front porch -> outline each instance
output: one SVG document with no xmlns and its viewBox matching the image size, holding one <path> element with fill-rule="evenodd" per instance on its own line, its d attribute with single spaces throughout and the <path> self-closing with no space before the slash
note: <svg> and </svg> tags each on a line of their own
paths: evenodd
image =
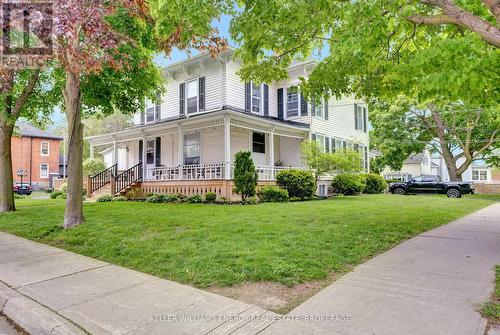
<svg viewBox="0 0 500 335">
<path fill-rule="evenodd" d="M 122 192 L 133 183 L 139 183 L 145 192 L 163 193 L 202 194 L 213 192 L 222 197 L 233 198 L 232 184 L 235 154 L 240 151 L 250 151 L 258 173 L 260 186 L 274 182 L 277 171 L 293 168 L 303 168 L 300 146 L 302 141 L 310 136 L 308 128 L 226 110 L 220 112 L 152 124 L 116 133 L 91 137 L 87 139 L 91 144 L 91 157 L 98 148 L 106 148 L 103 153 L 109 172 L 109 176 L 100 176 L 101 184 L 105 184 L 107 180 L 115 179 L 115 185 L 111 188 L 113 195 Z M 91 187 L 92 193 L 100 187 Z"/>
</svg>

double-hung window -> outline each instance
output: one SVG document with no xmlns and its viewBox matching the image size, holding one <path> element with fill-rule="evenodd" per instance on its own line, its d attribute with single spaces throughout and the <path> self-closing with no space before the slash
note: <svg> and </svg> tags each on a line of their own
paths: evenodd
<svg viewBox="0 0 500 335">
<path fill-rule="evenodd" d="M 261 114 L 262 108 L 261 109 L 262 103 L 261 105 L 262 99 L 262 85 L 255 85 L 252 81 L 251 88 L 251 104 L 252 104 L 251 108 L 252 112 L 256 113 Z"/>
<path fill-rule="evenodd" d="M 252 148 L 254 153 L 265 153 L 266 144 L 265 143 L 265 134 L 256 132 L 253 132 L 252 137 Z"/>
<path fill-rule="evenodd" d="M 46 141 L 42 141 L 40 145 L 40 155 L 43 156 L 49 156 L 49 142 Z"/>
<path fill-rule="evenodd" d="M 300 99 L 299 97 L 299 93 L 296 87 L 291 87 L 287 89 L 286 105 L 287 113 L 287 117 L 290 118 L 299 116 L 300 105 L 299 103 Z"/>
<path fill-rule="evenodd" d="M 364 114 L 363 107 L 359 105 L 356 105 L 355 122 L 355 129 L 364 131 Z"/>
<path fill-rule="evenodd" d="M 197 113 L 198 111 L 198 96 L 199 92 L 198 85 L 198 79 L 196 79 L 187 82 L 186 96 L 187 108 L 187 114 Z"/>
<path fill-rule="evenodd" d="M 146 109 L 146 122 L 154 122 L 155 120 L 155 107 L 150 107 Z"/>
<path fill-rule="evenodd" d="M 200 133 L 195 133 L 193 134 L 186 134 L 184 137 L 184 164 L 189 165 L 196 164 L 200 164 L 200 143 L 201 145 L 200 137 Z"/>
<path fill-rule="evenodd" d="M 155 140 L 149 140 L 147 141 L 146 152 L 146 163 L 149 165 L 151 165 L 155 163 Z"/>
<path fill-rule="evenodd" d="M 43 162 L 40 166 L 40 178 L 48 178 L 49 176 L 49 171 L 48 164 L 44 163 Z"/>
<path fill-rule="evenodd" d="M 483 181 L 487 180 L 487 171 L 485 170 L 473 170 L 472 173 L 472 180 L 475 181 Z"/>
<path fill-rule="evenodd" d="M 324 112 L 324 108 L 323 99 L 321 98 L 317 98 L 319 99 L 316 99 L 313 106 L 314 110 L 314 112 L 313 114 L 318 118 L 324 119 L 325 117 Z"/>
</svg>

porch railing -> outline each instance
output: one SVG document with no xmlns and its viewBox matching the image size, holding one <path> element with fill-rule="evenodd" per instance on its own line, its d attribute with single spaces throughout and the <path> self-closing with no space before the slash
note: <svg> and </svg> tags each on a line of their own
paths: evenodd
<svg viewBox="0 0 500 335">
<path fill-rule="evenodd" d="M 183 180 L 202 180 L 225 179 L 225 163 L 218 163 L 214 164 L 206 164 L 184 165 L 173 167 L 158 167 L 146 169 L 146 176 L 145 180 L 150 181 L 160 181 Z M 282 170 L 291 169 L 303 169 L 303 167 L 264 166 L 256 166 L 259 180 L 263 181 L 270 180 L 274 180 L 277 173 Z M 230 163 L 230 178 L 234 178 L 234 164 Z"/>
<path fill-rule="evenodd" d="M 138 163 L 138 164 L 121 173 L 114 178 L 114 185 L 115 189 L 111 192 L 115 194 L 120 192 L 135 182 L 142 180 L 143 169 L 142 168 L 142 163 Z"/>
<path fill-rule="evenodd" d="M 117 173 L 117 164 L 115 164 L 110 167 L 95 175 L 89 177 L 89 185 L 87 186 L 89 189 L 90 194 L 91 194 L 98 190 L 109 183 L 110 183 L 112 177 L 113 178 Z"/>
</svg>

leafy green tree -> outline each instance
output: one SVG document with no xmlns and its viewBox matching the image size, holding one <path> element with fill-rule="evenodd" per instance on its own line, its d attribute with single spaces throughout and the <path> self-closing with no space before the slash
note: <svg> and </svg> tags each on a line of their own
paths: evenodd
<svg viewBox="0 0 500 335">
<path fill-rule="evenodd" d="M 254 196 L 256 193 L 256 188 L 258 179 L 258 175 L 256 171 L 255 166 L 249 151 L 241 151 L 235 154 L 234 182 L 235 188 L 235 192 L 241 195 L 243 203 L 250 197 Z"/>
<path fill-rule="evenodd" d="M 56 79 L 51 75 L 52 69 L 33 69 L 17 70 L 0 67 L 0 212 L 11 211 L 15 210 L 14 196 L 12 191 L 13 187 L 13 174 L 11 148 L 11 140 L 16 122 L 19 118 L 23 118 L 35 124 L 42 124 L 46 122 L 54 107 L 61 100 L 60 88 Z"/>
<path fill-rule="evenodd" d="M 388 166 L 395 170 L 400 170 L 405 159 L 412 154 L 421 152 L 428 147 L 434 152 L 439 153 L 445 161 L 450 179 L 454 181 L 461 180 L 461 176 L 474 161 L 497 157 L 496 152 L 500 146 L 500 107 L 496 106 L 488 108 L 468 106 L 461 103 L 447 104 L 441 106 L 427 103 L 419 105 L 415 99 L 410 99 L 400 96 L 395 101 L 374 103 L 371 111 L 370 120 L 373 127 L 371 138 L 373 145 L 381 151 L 382 156 L 377 159 L 381 168 Z"/>
<path fill-rule="evenodd" d="M 429 143 L 439 143 L 452 179 L 459 179 L 461 173 L 475 157 L 487 152 L 490 148 L 475 147 L 471 152 L 462 139 L 466 164 L 455 168 L 452 161 L 461 155 L 458 151 L 446 150 L 456 145 L 448 136 L 438 137 L 452 127 L 451 109 L 470 109 L 469 117 L 462 113 L 454 119 L 457 125 L 456 130 L 467 134 L 468 125 L 479 117 L 473 128 L 470 143 L 490 143 L 489 138 L 479 134 L 494 135 L 496 128 L 492 129 L 486 121 L 491 119 L 489 111 L 497 109 L 500 98 L 500 60 L 498 19 L 500 11 L 498 1 L 486 0 L 449 0 L 297 1 L 241 1 L 243 9 L 232 23 L 231 30 L 234 39 L 242 45 L 238 53 L 244 63 L 241 73 L 244 78 L 268 81 L 286 78 L 288 66 L 294 61 L 304 60 L 328 46 L 329 52 L 306 78 L 302 78 L 301 89 L 308 96 L 319 96 L 326 92 L 337 97 L 352 93 L 378 104 L 398 104 L 400 97 L 410 97 L 413 104 L 405 112 L 417 110 L 427 111 L 433 117 L 423 117 L 429 125 L 415 124 L 409 130 L 399 126 L 402 119 L 398 108 L 387 108 L 386 118 L 386 150 L 393 152 L 387 157 L 388 162 L 400 162 L 416 149 L 422 149 Z M 398 145 L 403 140 L 414 139 L 414 146 Z"/>
<path fill-rule="evenodd" d="M 359 172 L 361 169 L 362 158 L 360 153 L 353 150 L 344 150 L 333 153 L 324 152 L 324 150 L 317 141 L 304 141 L 301 145 L 302 158 L 310 172 L 312 173 L 317 184 L 320 177 L 326 174 L 340 173 Z"/>
<path fill-rule="evenodd" d="M 101 158 L 89 158 L 83 161 L 83 175 L 86 176 L 92 176 L 97 174 L 105 169 L 105 163 L 103 159 Z"/>
</svg>

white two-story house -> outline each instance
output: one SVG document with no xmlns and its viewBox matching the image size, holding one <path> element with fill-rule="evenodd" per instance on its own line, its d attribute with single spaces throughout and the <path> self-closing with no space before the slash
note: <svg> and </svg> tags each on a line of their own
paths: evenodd
<svg viewBox="0 0 500 335">
<path fill-rule="evenodd" d="M 301 156 L 301 142 L 308 139 L 319 141 L 326 151 L 331 152 L 348 148 L 358 149 L 364 158 L 364 167 L 368 170 L 368 157 L 367 108 L 365 103 L 352 97 L 346 97 L 339 100 L 331 98 L 327 101 L 307 102 L 296 88 L 300 77 L 306 77 L 317 64 L 313 61 L 298 64 L 288 68 L 289 80 L 258 85 L 242 81 L 237 73 L 240 66 L 239 61 L 233 58 L 233 51 L 229 48 L 214 59 L 207 55 L 199 55 L 163 68 L 165 91 L 156 101 L 146 101 L 145 109 L 134 116 L 134 127 L 123 131 L 85 138 L 91 144 L 91 155 L 96 147 L 113 147 L 109 152 L 111 165 L 107 171 L 90 180 L 90 193 L 114 177 L 112 193 L 118 193 L 129 188 L 131 183 L 138 184 L 146 192 L 197 194 L 212 192 L 227 198 L 233 197 L 232 173 L 235 154 L 240 151 L 250 151 L 257 169 L 261 185 L 272 183 L 278 170 L 290 168 L 304 168 Z M 321 181 L 318 192 L 325 194 L 327 181 Z"/>
</svg>

